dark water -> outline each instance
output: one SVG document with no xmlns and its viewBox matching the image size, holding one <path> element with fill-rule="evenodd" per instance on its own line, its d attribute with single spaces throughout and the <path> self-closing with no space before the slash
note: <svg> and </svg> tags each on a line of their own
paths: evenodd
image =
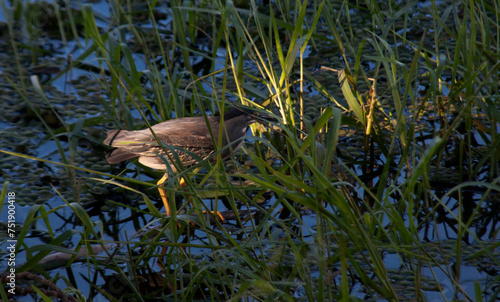
<svg viewBox="0 0 500 302">
<path fill-rule="evenodd" d="M 128 163 L 111 168 L 104 159 L 107 148 L 101 145 L 105 131 L 116 127 L 102 107 L 102 100 L 107 98 L 108 91 L 101 86 L 103 79 L 89 67 L 99 67 L 95 56 L 85 59 L 86 68 L 75 68 L 43 87 L 48 102 L 39 95 L 28 77 L 36 74 L 42 82 L 50 80 L 66 66 L 68 53 L 77 58 L 88 46 L 82 37 L 62 43 L 50 21 L 55 15 L 48 14 L 39 20 L 41 32 L 36 45 L 46 51 L 37 53 L 35 65 L 30 49 L 22 49 L 15 60 L 6 25 L 2 23 L 0 44 L 1 100 L 3 110 L 0 119 L 0 149 L 59 163 L 65 160 L 58 149 L 62 149 L 68 163 L 115 176 L 126 168 L 124 176 L 146 182 L 155 182 L 160 174 Z M 122 242 L 140 242 L 141 236 L 134 237 L 137 232 L 161 227 L 161 222 L 152 217 L 141 195 L 127 190 L 117 190 L 115 185 L 91 178 L 110 179 L 86 171 L 72 170 L 50 162 L 36 161 L 2 153 L 0 157 L 1 183 L 9 182 L 7 192 L 15 192 L 15 234 L 19 235 L 33 205 L 39 205 L 47 213 L 30 225 L 22 246 L 14 256 L 18 267 L 47 244 L 57 245 L 54 239 L 63 234 L 63 246 L 72 249 L 81 247 L 81 234 L 89 231 L 68 204 L 75 202 L 81 205 L 101 233 L 109 253 L 115 253 L 116 266 L 130 269 L 126 260 L 130 255 L 116 244 Z M 466 219 L 475 209 L 480 212 L 470 226 L 472 232 L 462 238 L 463 259 L 458 280 L 462 288 L 470 297 L 474 297 L 474 285 L 489 286 L 498 273 L 500 267 L 487 256 L 475 254 L 489 244 L 498 244 L 499 196 L 493 194 L 484 201 L 485 188 L 480 185 L 487 178 L 488 170 L 478 173 L 477 184 L 463 193 L 464 206 L 460 208 L 455 193 L 444 199 L 449 210 L 428 211 L 437 205 L 427 204 L 414 214 L 418 222 L 422 244 L 420 248 L 441 261 L 423 269 L 422 289 L 430 302 L 454 298 L 458 290 L 450 279 L 453 256 L 457 248 L 457 217 L 462 214 Z M 96 301 L 106 300 L 105 296 L 92 286 L 104 287 L 109 294 L 118 298 L 128 291 L 125 280 L 104 264 L 97 266 L 80 259 L 67 266 L 62 256 L 41 265 L 53 279 L 55 288 L 64 289 L 70 285 L 78 289 L 84 297 L 95 297 Z M 384 250 L 384 263 L 398 290 L 403 292 L 402 300 L 414 298 L 413 279 L 407 260 L 399 258 L 394 250 Z M 339 158 L 361 176 L 365 173 L 360 163 L 364 156 L 362 135 L 346 127 L 340 136 Z M 459 172 L 451 166 L 434 172 L 431 181 L 435 189 L 425 202 L 431 203 L 449 192 L 451 188 L 459 183 Z M 309 50 L 305 59 L 307 70 L 314 71 L 322 64 L 339 68 L 339 55 L 329 49 L 333 46 L 318 41 L 318 51 Z M 181 237 L 195 247 L 189 248 L 188 253 L 201 262 L 209 258 L 212 248 L 204 248 L 210 241 L 205 232 L 198 230 L 191 236 Z M 49 128 L 57 131 L 62 125 L 54 115 L 54 109 L 70 125 L 84 120 L 89 124 L 71 132 L 69 137 L 64 133 L 58 134 L 60 147 L 47 134 L 47 128 L 39 121 L 41 116 Z M 312 119 L 318 116 L 319 110 L 333 104 L 318 93 L 313 86 L 309 86 L 306 115 Z M 439 127 L 436 110 L 429 108 L 427 118 L 421 121 L 419 139 L 428 143 Z M 297 226 L 304 237 L 314 236 L 318 221 L 314 212 L 304 208 L 303 225 Z M 99 11 L 98 25 L 107 28 L 110 16 L 107 3 L 92 3 L 95 12 Z M 155 189 L 128 182 L 130 187 L 146 194 L 158 208 L 163 207 Z M 140 275 L 151 282 L 157 278 L 158 268 L 151 259 L 142 266 Z M 156 11 L 163 16 L 158 24 L 166 31 L 171 30 L 170 9 L 166 3 Z M 139 45 L 129 38 L 139 70 L 147 68 Z M 342 99 L 339 85 L 334 83 L 322 72 L 316 78 Z M 356 282 L 352 289 L 353 295 L 361 298 L 378 297 Z M 224 225 L 236 240 L 241 240 L 241 230 L 233 220 Z M 15 83 L 28 83 L 24 95 L 28 97 L 27 102 L 7 79 Z M 264 194 L 262 207 L 270 207 L 277 200 L 270 194 Z M 4 260 L 8 258 L 7 248 L 11 243 L 3 239 L 0 254 Z M 8 221 L 8 205 L 5 201 L 1 214 L 1 222 Z M 193 48 L 204 50 L 206 41 L 201 39 L 193 41 Z M 20 25 L 16 30 L 16 41 L 25 41 Z M 220 200 L 216 204 L 219 210 L 229 210 L 227 202 Z M 241 151 L 234 160 L 244 163 L 249 158 Z M 33 276 L 27 276 L 17 282 L 25 288 Z M 473 139 L 479 146 L 485 145 L 483 136 L 475 135 Z M 366 194 L 359 186 L 353 191 L 360 199 Z M 366 183 L 375 187 L 380 180 L 376 175 Z M 397 204 L 401 196 L 394 190 L 392 203 Z M 139 124 L 140 116 L 137 110 L 131 109 L 132 115 Z M 193 65 L 204 62 L 202 58 L 194 56 L 192 60 Z M 329 36 L 323 24 L 318 27 L 319 33 Z M 4 226 L 0 231 L 7 239 L 9 227 Z M 204 202 L 213 209 L 214 200 L 206 198 Z M 381 161 L 387 160 L 375 149 L 375 156 Z M 178 193 L 178 201 L 185 202 L 186 195 Z M 51 12 L 51 5 L 43 3 L 44 11 Z M 30 301 L 31 296 L 18 296 L 19 300 Z M 253 148 L 253 141 L 249 137 L 246 148 Z M 152 23 L 145 21 L 140 28 L 146 29 Z M 491 248 L 491 254 L 498 256 L 498 248 Z M 109 255 L 101 251 L 103 264 Z M 389 106 L 389 100 L 381 99 L 383 106 Z M 7 269 L 6 261 L 2 261 L 1 271 Z M 19 67 L 14 61 L 19 62 L 24 74 L 19 74 Z M 57 67 L 54 71 L 39 66 Z M 391 221 L 383 221 L 383 226 L 389 226 Z M 206 75 L 202 67 L 198 76 Z M 439 280 L 440 293 L 434 280 Z M 455 114 L 450 107 L 446 114 Z M 281 205 L 272 212 L 277 215 Z M 421 90 L 429 86 L 422 82 Z M 409 119 L 414 112 L 407 112 Z M 255 68 L 249 62 L 248 69 Z M 353 17 L 353 21 L 364 22 Z M 401 181 L 408 175 L 401 175 Z"/>
</svg>

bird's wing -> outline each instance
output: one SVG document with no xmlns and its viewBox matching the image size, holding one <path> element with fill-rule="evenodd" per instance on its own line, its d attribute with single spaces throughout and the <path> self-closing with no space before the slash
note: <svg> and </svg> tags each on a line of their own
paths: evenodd
<svg viewBox="0 0 500 302">
<path fill-rule="evenodd" d="M 187 134 L 188 135 L 167 135 L 169 136 L 161 135 L 157 135 L 159 140 L 164 143 L 168 145 L 180 147 L 188 149 L 195 148 L 213 149 L 213 142 L 211 137 L 195 135 L 191 135 Z"/>
</svg>

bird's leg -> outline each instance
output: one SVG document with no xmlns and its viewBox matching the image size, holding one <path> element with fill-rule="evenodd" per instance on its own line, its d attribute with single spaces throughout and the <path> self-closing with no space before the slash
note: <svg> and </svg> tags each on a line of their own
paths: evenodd
<svg viewBox="0 0 500 302">
<path fill-rule="evenodd" d="M 164 189 L 163 188 L 163 183 L 168 179 L 168 175 L 166 172 L 163 177 L 157 182 L 158 190 L 160 194 L 162 200 L 164 204 L 167 216 L 171 216 L 169 203 Z"/>
<path fill-rule="evenodd" d="M 225 220 L 220 212 L 210 211 L 212 214 L 217 215 L 218 219 L 223 222 Z M 181 177 L 180 183 L 181 187 L 186 188 L 187 186 L 185 181 L 184 178 Z M 189 198 L 189 200 L 193 207 L 194 207 L 193 202 L 191 198 Z M 208 213 L 206 212 L 208 211 L 203 211 L 204 214 Z"/>
</svg>

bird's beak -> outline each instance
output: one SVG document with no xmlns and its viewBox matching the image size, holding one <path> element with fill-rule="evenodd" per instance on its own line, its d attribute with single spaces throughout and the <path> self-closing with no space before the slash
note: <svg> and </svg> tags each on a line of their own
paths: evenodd
<svg viewBox="0 0 500 302">
<path fill-rule="evenodd" d="M 254 111 L 252 114 L 253 119 L 257 122 L 264 123 L 274 122 L 278 122 L 278 119 L 273 115 L 271 115 L 267 113 L 258 111 Z"/>
</svg>

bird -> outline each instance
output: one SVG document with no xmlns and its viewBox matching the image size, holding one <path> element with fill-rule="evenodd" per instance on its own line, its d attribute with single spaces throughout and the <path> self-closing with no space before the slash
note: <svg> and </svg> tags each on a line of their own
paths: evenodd
<svg viewBox="0 0 500 302">
<path fill-rule="evenodd" d="M 268 114 L 264 114 L 252 109 L 240 107 L 232 107 L 225 112 L 222 118 L 218 116 L 209 116 L 206 120 L 204 116 L 176 118 L 155 125 L 150 128 L 135 131 L 117 130 L 111 130 L 107 132 L 107 137 L 103 142 L 103 144 L 116 148 L 106 155 L 106 159 L 109 164 L 114 164 L 138 157 L 139 163 L 150 168 L 165 171 L 164 175 L 157 183 L 157 188 L 164 205 L 167 216 L 171 216 L 171 211 L 163 185 L 168 180 L 167 163 L 174 173 L 178 171 L 175 158 L 179 159 L 183 167 L 187 168 L 199 162 L 199 158 L 206 159 L 216 152 L 218 142 L 221 135 L 222 148 L 221 153 L 222 159 L 227 159 L 232 151 L 236 151 L 241 145 L 244 140 L 240 139 L 245 136 L 249 126 L 256 122 L 268 122 L 276 120 Z M 223 123 L 222 132 L 218 133 L 221 121 Z M 225 221 L 220 213 L 216 213 L 220 220 Z M 185 186 L 184 179 L 181 178 L 181 186 Z M 212 156 L 210 160 L 214 161 L 216 157 Z M 176 153 L 174 157 L 172 150 Z"/>
</svg>

